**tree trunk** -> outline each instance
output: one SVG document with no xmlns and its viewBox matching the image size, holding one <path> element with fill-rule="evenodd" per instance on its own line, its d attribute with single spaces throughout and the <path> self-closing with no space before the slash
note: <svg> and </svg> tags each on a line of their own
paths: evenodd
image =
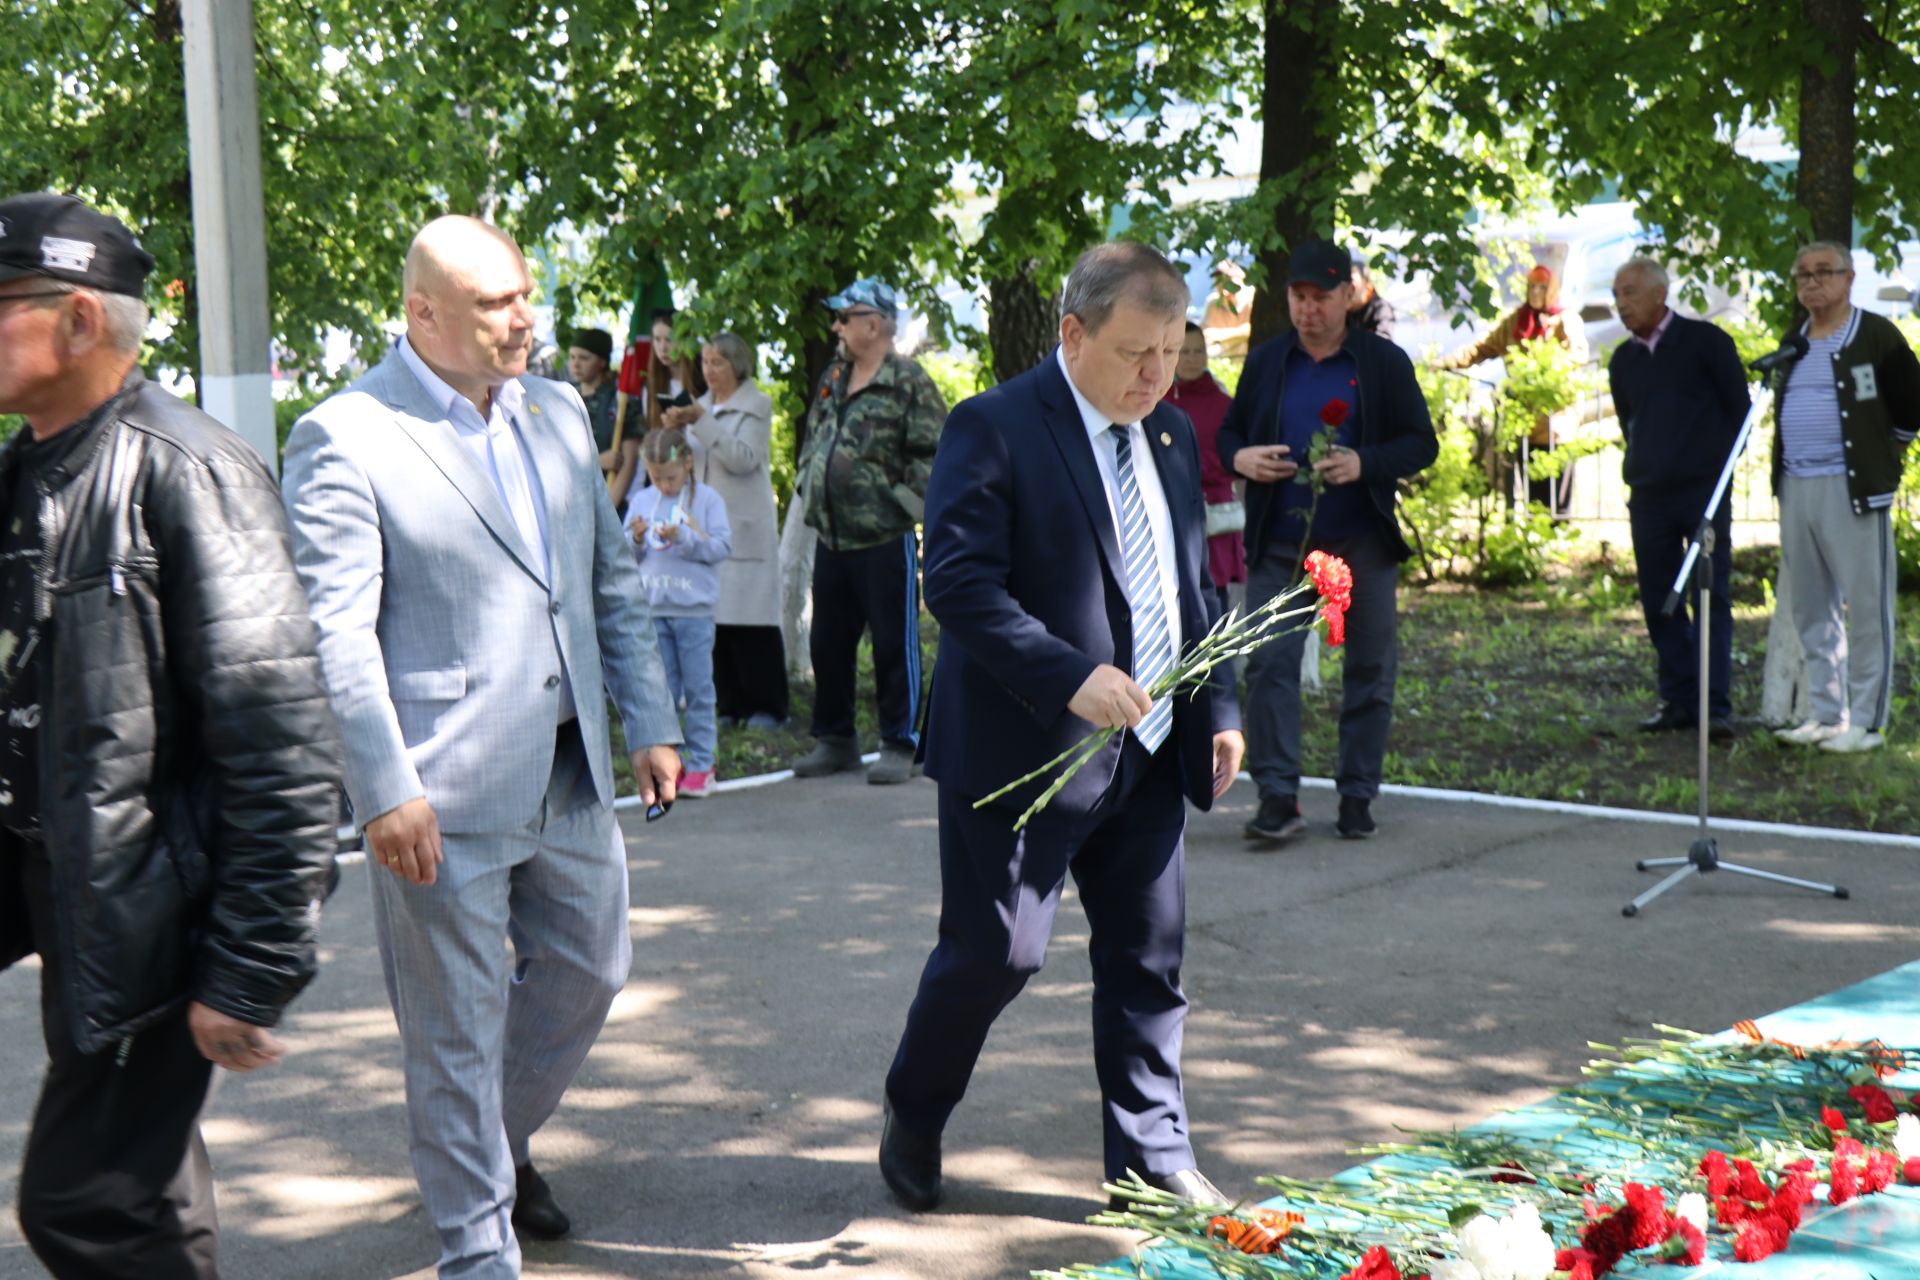
<svg viewBox="0 0 1920 1280">
<path fill-rule="evenodd" d="M 1328 87 L 1321 82 L 1333 72 L 1333 26 L 1337 13 L 1336 0 L 1267 0 L 1265 11 L 1264 66 L 1262 97 L 1263 133 L 1260 176 L 1262 184 L 1286 179 L 1293 185 L 1275 210 L 1274 229 L 1278 243 L 1258 255 L 1266 275 L 1254 298 L 1249 348 L 1291 328 L 1286 302 L 1286 265 L 1292 248 L 1320 233 L 1320 172 L 1324 171 L 1337 141 L 1321 104 Z"/>
<path fill-rule="evenodd" d="M 1807 43 L 1808 59 L 1802 64 L 1799 123 L 1799 156 L 1796 199 L 1809 216 L 1813 237 L 1852 245 L 1855 182 L 1856 132 L 1855 110 L 1857 45 L 1863 20 L 1861 0 L 1803 0 L 1803 14 L 1814 38 Z M 1830 73 L 1823 69 L 1818 60 L 1822 52 L 1835 63 Z"/>
<path fill-rule="evenodd" d="M 1024 264 L 1018 276 L 990 281 L 989 287 L 989 342 L 994 380 L 1004 382 L 1038 365 L 1048 354 L 1057 338 L 1059 322 L 1058 293 L 1043 294 L 1034 274 L 1039 264 L 1031 260 Z"/>
</svg>

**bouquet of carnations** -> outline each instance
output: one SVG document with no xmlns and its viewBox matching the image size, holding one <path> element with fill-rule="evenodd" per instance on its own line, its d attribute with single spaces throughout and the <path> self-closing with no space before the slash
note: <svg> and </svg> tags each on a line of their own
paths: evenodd
<svg viewBox="0 0 1920 1280">
<path fill-rule="evenodd" d="M 1274 638 L 1310 627 L 1316 616 L 1327 621 L 1327 643 L 1337 646 L 1344 642 L 1344 619 L 1351 602 L 1352 578 L 1350 567 L 1340 558 L 1317 550 L 1305 557 L 1305 578 L 1242 616 L 1238 609 L 1229 610 L 1160 677 L 1144 690 L 1152 700 L 1192 693 L 1204 686 L 1217 666 L 1249 655 Z M 975 803 L 978 809 L 1058 769 L 1058 774 L 1013 824 L 1018 831 L 1047 806 L 1072 777 L 1121 729 L 1112 726 L 1095 729 L 1071 748 Z M 1302 602 L 1301 597 L 1311 591 L 1316 598 Z"/>
</svg>

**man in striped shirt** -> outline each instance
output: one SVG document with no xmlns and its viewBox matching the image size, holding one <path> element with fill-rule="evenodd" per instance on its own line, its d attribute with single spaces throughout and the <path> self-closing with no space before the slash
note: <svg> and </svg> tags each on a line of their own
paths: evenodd
<svg viewBox="0 0 1920 1280">
<path fill-rule="evenodd" d="M 1895 559 L 1890 513 L 1900 479 L 1905 451 L 1920 429 L 1920 362 L 1892 322 L 1851 306 L 1852 271 L 1850 250 L 1836 242 L 1816 241 L 1799 250 L 1791 275 L 1808 318 L 1799 331 L 1808 343 L 1806 354 L 1776 378 L 1774 484 L 1780 500 L 1782 559 L 1793 570 L 1789 606 L 1806 655 L 1811 719 L 1777 734 L 1783 741 L 1838 752 L 1859 752 L 1879 748 L 1889 712 L 1893 658 Z"/>
</svg>

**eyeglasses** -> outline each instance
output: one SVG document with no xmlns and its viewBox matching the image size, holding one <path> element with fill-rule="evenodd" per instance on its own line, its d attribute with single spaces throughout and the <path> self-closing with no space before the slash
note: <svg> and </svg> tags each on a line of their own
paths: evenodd
<svg viewBox="0 0 1920 1280">
<path fill-rule="evenodd" d="M 1851 268 L 1837 268 L 1823 267 L 1809 270 L 1795 270 L 1791 272 L 1791 278 L 1797 286 L 1816 281 L 1823 283 L 1838 276 L 1851 275 Z"/>
<path fill-rule="evenodd" d="M 867 316 L 880 315 L 879 311 L 872 309 L 851 309 L 835 313 L 834 318 L 835 323 L 845 324 L 853 320 Z"/>
</svg>

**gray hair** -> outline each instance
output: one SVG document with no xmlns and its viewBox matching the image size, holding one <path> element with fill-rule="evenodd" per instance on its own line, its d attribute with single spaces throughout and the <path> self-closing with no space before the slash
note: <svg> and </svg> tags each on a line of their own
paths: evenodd
<svg viewBox="0 0 1920 1280">
<path fill-rule="evenodd" d="M 736 379 L 743 383 L 753 376 L 756 360 L 755 347 L 731 332 L 722 331 L 709 338 L 705 344 L 715 349 L 731 368 Z"/>
<path fill-rule="evenodd" d="M 1635 254 L 1616 271 L 1616 276 L 1630 270 L 1638 270 L 1649 283 L 1663 290 L 1669 289 L 1670 280 L 1666 269 L 1655 259 L 1644 254 Z"/>
<path fill-rule="evenodd" d="M 1796 253 L 1793 260 L 1796 265 L 1809 254 L 1819 251 L 1830 251 L 1845 270 L 1852 270 L 1852 256 L 1850 248 L 1834 240 L 1826 239 L 1818 239 L 1805 244 Z"/>
<path fill-rule="evenodd" d="M 85 289 L 100 302 L 109 345 L 118 352 L 138 354 L 142 346 L 149 320 L 149 310 L 143 299 L 118 293 Z M 70 295 L 83 291 L 83 287 L 69 282 L 50 278 L 45 281 L 45 291 L 51 294 Z"/>
<path fill-rule="evenodd" d="M 1137 242 L 1117 241 L 1098 245 L 1082 254 L 1072 268 L 1063 291 L 1061 314 L 1078 316 L 1090 334 L 1097 332 L 1122 298 L 1149 312 L 1170 318 L 1184 315 L 1192 299 L 1185 280 L 1178 268 L 1151 247 Z"/>
</svg>

